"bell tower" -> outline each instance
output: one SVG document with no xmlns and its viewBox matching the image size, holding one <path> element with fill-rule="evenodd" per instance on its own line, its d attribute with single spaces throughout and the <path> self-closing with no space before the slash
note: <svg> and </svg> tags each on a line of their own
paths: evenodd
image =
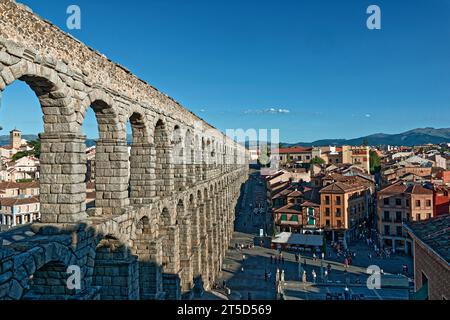
<svg viewBox="0 0 450 320">
<path fill-rule="evenodd" d="M 10 131 L 10 145 L 15 149 L 19 149 L 21 146 L 22 139 L 21 136 L 21 131 L 16 129 Z"/>
</svg>

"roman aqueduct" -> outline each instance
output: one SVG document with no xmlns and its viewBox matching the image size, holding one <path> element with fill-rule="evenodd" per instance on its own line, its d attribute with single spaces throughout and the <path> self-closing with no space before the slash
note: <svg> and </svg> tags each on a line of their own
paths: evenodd
<svg viewBox="0 0 450 320">
<path fill-rule="evenodd" d="M 15 81 L 25 81 L 37 95 L 43 112 L 44 132 L 40 134 L 41 146 L 40 191 L 41 221 L 0 234 L 0 299 L 178 299 L 191 296 L 194 286 L 201 280 L 207 289 L 216 278 L 233 232 L 234 213 L 242 185 L 247 178 L 247 157 L 245 149 L 162 93 L 105 57 L 36 15 L 27 8 L 10 0 L 0 0 L 0 93 Z M 86 210 L 86 169 L 85 136 L 80 132 L 88 107 L 94 110 L 98 124 L 99 136 L 96 147 L 95 208 Z M 81 273 L 81 288 L 68 289 L 66 271 L 69 266 L 79 266 Z M 126 124 L 129 120 L 132 127 L 131 152 L 127 146 Z"/>
</svg>

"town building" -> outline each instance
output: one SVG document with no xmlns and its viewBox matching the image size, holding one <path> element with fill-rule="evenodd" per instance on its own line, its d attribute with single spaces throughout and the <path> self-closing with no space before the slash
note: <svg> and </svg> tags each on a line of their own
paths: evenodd
<svg viewBox="0 0 450 320">
<path fill-rule="evenodd" d="M 363 169 L 366 173 L 370 173 L 370 148 L 367 146 L 342 146 L 342 163 L 347 164 L 352 164 L 358 166 Z"/>
<path fill-rule="evenodd" d="M 305 233 L 309 232 L 310 233 L 319 232 L 320 226 L 320 209 L 318 189 L 299 184 L 294 184 L 276 194 L 273 198 L 273 217 L 275 226 L 278 232 Z"/>
<path fill-rule="evenodd" d="M 0 198 L 0 220 L 1 228 L 5 229 L 17 226 L 31 223 L 40 219 L 40 207 L 39 198 L 36 196 L 32 197 L 26 197 L 4 198 Z"/>
<path fill-rule="evenodd" d="M 272 157 L 278 157 L 278 163 L 282 166 L 297 164 L 307 164 L 311 162 L 311 160 L 317 157 L 320 158 L 321 152 L 319 148 L 311 147 L 292 147 L 290 148 L 281 148 L 277 150 L 273 153 Z"/>
<path fill-rule="evenodd" d="M 368 216 L 368 205 L 369 193 L 368 188 L 358 183 L 352 184 L 337 181 L 324 187 L 320 191 L 320 224 L 332 241 L 341 241 L 346 248 L 348 242 L 357 237 L 358 228 Z"/>
<path fill-rule="evenodd" d="M 388 248 L 394 251 L 402 251 L 411 255 L 412 244 L 411 240 L 404 231 L 402 227 L 404 223 L 415 221 L 420 221 L 429 219 L 433 217 L 433 190 L 428 189 L 419 184 L 410 184 L 399 182 L 386 187 L 378 192 L 377 221 L 380 246 L 383 248 Z"/>
<path fill-rule="evenodd" d="M 450 299 L 450 243 L 449 239 L 450 221 L 450 215 L 445 215 L 429 220 L 410 223 L 405 224 L 405 228 L 413 242 L 414 262 L 414 284 L 416 293 L 414 294 L 413 299 L 422 300 L 446 300 Z"/>
<path fill-rule="evenodd" d="M 434 205 L 433 212 L 433 216 L 436 216 L 435 217 L 447 214 L 450 214 L 450 187 L 439 186 L 435 186 L 434 188 L 434 192 L 433 205 Z"/>
</svg>

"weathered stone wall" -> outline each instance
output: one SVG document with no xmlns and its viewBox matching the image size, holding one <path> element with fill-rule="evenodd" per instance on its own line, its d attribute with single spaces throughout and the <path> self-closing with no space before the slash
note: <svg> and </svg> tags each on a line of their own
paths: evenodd
<svg viewBox="0 0 450 320">
<path fill-rule="evenodd" d="M 41 298 L 72 299 L 177 299 L 191 291 L 195 278 L 201 277 L 207 289 L 215 279 L 230 241 L 233 228 L 234 212 L 241 185 L 247 178 L 248 165 L 245 149 L 157 90 L 119 66 L 11 0 L 0 0 L 0 93 L 16 80 L 25 81 L 36 93 L 43 111 L 44 131 L 41 135 L 41 223 L 0 234 L 0 299 L 37 299 Z M 89 106 L 95 112 L 100 136 L 96 151 L 96 208 L 86 211 L 86 168 L 85 139 L 80 130 Z M 73 265 L 79 266 L 82 272 L 82 289 L 68 290 L 64 286 L 64 270 Z M 126 125 L 129 120 L 133 131 L 133 141 L 129 157 L 126 142 Z"/>
</svg>

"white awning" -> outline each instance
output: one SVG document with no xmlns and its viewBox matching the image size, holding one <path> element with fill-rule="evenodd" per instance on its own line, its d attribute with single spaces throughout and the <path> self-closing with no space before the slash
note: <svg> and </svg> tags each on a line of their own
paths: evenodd
<svg viewBox="0 0 450 320">
<path fill-rule="evenodd" d="M 282 232 L 275 237 L 272 241 L 272 243 L 279 244 L 299 245 L 308 246 L 322 246 L 323 242 L 323 235 L 315 235 L 295 233 L 286 232 Z"/>
</svg>

